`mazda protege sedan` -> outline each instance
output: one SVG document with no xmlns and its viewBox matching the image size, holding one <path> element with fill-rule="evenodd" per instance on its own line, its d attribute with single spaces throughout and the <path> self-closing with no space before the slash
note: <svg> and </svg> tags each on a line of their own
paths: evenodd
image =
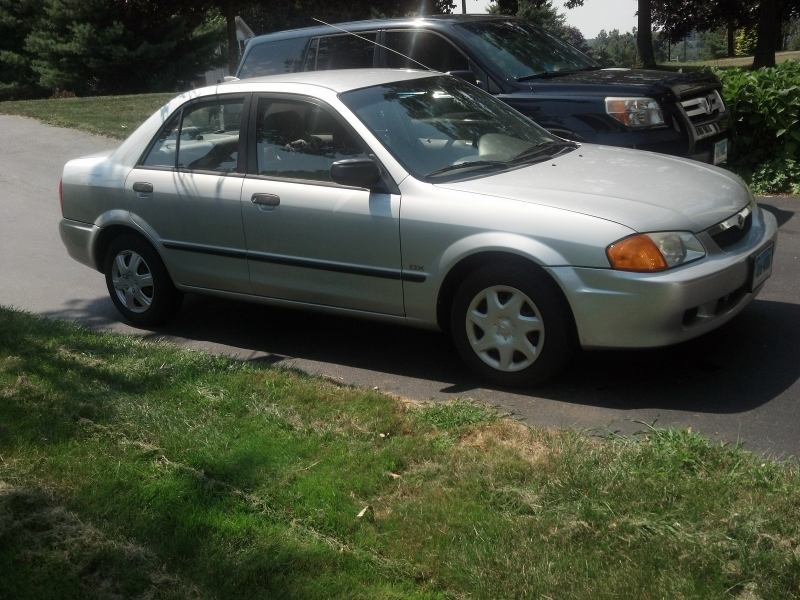
<svg viewBox="0 0 800 600">
<path fill-rule="evenodd" d="M 483 378 L 502 386 L 532 386 L 553 377 L 577 348 L 640 348 L 674 344 L 708 332 L 733 318 L 757 295 L 771 272 L 777 233 L 775 217 L 759 208 L 744 182 L 724 170 L 690 160 L 622 148 L 580 144 L 555 137 L 492 96 L 456 78 L 426 71 L 376 69 L 297 73 L 233 82 L 184 93 L 156 112 L 115 151 L 70 161 L 63 170 L 61 235 L 71 257 L 104 273 L 111 299 L 127 322 L 151 327 L 173 315 L 187 292 L 380 320 L 449 331 L 463 360 Z"/>
</svg>

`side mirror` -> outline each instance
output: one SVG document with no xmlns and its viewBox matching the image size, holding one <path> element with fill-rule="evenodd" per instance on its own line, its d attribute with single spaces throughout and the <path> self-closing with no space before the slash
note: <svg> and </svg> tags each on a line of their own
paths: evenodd
<svg viewBox="0 0 800 600">
<path fill-rule="evenodd" d="M 369 189 L 375 186 L 380 180 L 380 169 L 373 161 L 368 158 L 358 158 L 354 159 L 345 159 L 334 162 L 331 167 L 331 178 L 334 183 L 348 186 L 365 188 Z"/>
</svg>

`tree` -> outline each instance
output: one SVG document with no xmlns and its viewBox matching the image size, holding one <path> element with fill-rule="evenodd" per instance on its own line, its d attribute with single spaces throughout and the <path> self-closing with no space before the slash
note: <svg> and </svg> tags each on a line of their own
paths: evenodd
<svg viewBox="0 0 800 600">
<path fill-rule="evenodd" d="M 489 8 L 489 12 L 495 14 L 513 14 L 535 23 L 585 53 L 589 53 L 589 46 L 580 30 L 566 23 L 566 16 L 559 13 L 550 0 L 523 0 L 515 3 L 517 8 L 515 13 L 506 13 L 505 10 L 509 10 L 509 3 L 502 3 L 503 0 L 493 0 Z"/>
<path fill-rule="evenodd" d="M 38 85 L 38 77 L 31 67 L 33 55 L 24 48 L 25 40 L 42 9 L 42 0 L 0 0 L 0 100 L 24 99 L 43 95 L 46 91 Z"/>
<path fill-rule="evenodd" d="M 755 9 L 757 0 L 717 0 L 713 3 L 702 0 L 659 0 L 653 3 L 653 24 L 662 30 L 671 42 L 675 43 L 688 36 L 694 31 L 703 32 L 713 31 L 725 26 L 727 35 L 727 56 L 734 56 L 734 32 L 739 29 L 748 28 L 754 25 L 756 16 Z"/>
<path fill-rule="evenodd" d="M 42 13 L 25 39 L 24 50 L 32 56 L 31 69 L 38 77 L 38 85 L 49 90 L 60 89 L 71 91 L 78 95 L 118 94 L 170 90 L 187 87 L 189 81 L 212 64 L 221 36 L 221 20 L 212 18 L 205 12 L 191 9 L 163 0 L 128 0 L 124 3 L 113 0 L 41 0 Z"/>
<path fill-rule="evenodd" d="M 616 29 L 607 33 L 604 29 L 599 33 L 594 40 L 590 53 L 599 62 L 605 66 L 618 67 L 630 67 L 636 64 L 637 55 L 636 42 L 633 33 L 621 33 Z"/>
<path fill-rule="evenodd" d="M 636 43 L 638 62 L 643 68 L 656 68 L 656 65 L 653 48 L 652 31 L 652 7 L 651 0 L 638 0 L 638 14 Z M 577 6 L 583 6 L 585 0 L 567 0 L 564 5 L 568 8 L 574 8 Z"/>
</svg>

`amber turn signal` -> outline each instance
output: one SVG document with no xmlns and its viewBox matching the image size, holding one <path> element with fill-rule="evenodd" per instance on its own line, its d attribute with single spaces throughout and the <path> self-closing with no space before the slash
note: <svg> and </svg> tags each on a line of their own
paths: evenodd
<svg viewBox="0 0 800 600">
<path fill-rule="evenodd" d="M 643 272 L 651 272 L 665 270 L 668 266 L 662 254 L 656 245 L 647 235 L 641 234 L 624 239 L 612 245 L 607 248 L 607 255 L 612 267 L 619 270 Z"/>
</svg>

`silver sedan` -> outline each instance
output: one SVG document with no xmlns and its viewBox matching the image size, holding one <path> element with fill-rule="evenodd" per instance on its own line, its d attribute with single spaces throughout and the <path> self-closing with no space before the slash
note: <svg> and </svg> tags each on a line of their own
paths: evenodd
<svg viewBox="0 0 800 600">
<path fill-rule="evenodd" d="M 727 171 L 688 160 L 617 148 L 579 144 L 554 137 L 501 102 L 458 79 L 429 72 L 378 70 L 353 70 L 294 74 L 228 83 L 183 94 L 159 110 L 113 152 L 69 161 L 63 172 L 61 236 L 71 257 L 104 273 L 112 301 L 126 320 L 145 327 L 167 320 L 178 309 L 185 291 L 447 330 L 464 360 L 479 375 L 501 386 L 531 386 L 557 374 L 577 348 L 628 348 L 670 345 L 706 333 L 733 318 L 757 295 L 771 272 L 777 233 L 776 219 L 758 207 L 745 183 Z"/>
</svg>

